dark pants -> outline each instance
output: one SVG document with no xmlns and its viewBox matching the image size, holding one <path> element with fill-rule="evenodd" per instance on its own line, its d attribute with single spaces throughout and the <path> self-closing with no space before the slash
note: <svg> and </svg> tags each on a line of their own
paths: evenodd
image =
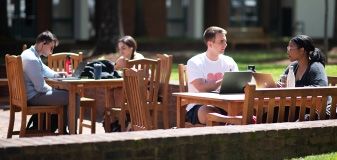
<svg viewBox="0 0 337 160">
<path fill-rule="evenodd" d="M 63 105 L 64 107 L 64 126 L 67 126 L 68 118 L 68 108 L 67 108 L 69 97 L 68 91 L 56 89 L 52 89 L 52 91 L 49 91 L 45 93 L 40 93 L 36 95 L 32 98 L 28 100 L 28 104 L 33 106 L 44 105 Z M 77 120 L 79 113 L 80 102 L 80 98 L 77 94 L 76 99 L 76 115 L 75 113 L 76 120 Z M 77 128 L 77 123 L 75 123 L 75 127 Z"/>
<path fill-rule="evenodd" d="M 274 107 L 274 110 L 273 123 L 276 123 L 278 119 L 278 117 L 279 107 Z M 289 106 L 287 106 L 285 107 L 284 120 L 286 122 L 288 122 L 289 114 L 289 110 L 290 112 Z M 306 121 L 310 120 L 310 110 L 311 109 L 307 108 L 306 107 L 304 120 Z M 300 107 L 296 107 L 295 112 L 295 120 L 292 122 L 298 121 L 299 117 Z M 264 113 L 262 119 L 262 123 L 266 123 L 267 119 L 267 113 Z M 314 119 L 318 119 L 318 115 L 316 112 Z"/>
<path fill-rule="evenodd" d="M 199 105 L 194 105 L 186 114 L 185 122 L 189 122 L 194 125 L 197 124 L 201 124 L 198 118 L 198 111 L 202 105 L 201 105 L 197 104 Z M 220 114 L 227 115 L 227 112 L 221 108 L 215 107 L 218 108 L 220 110 Z"/>
</svg>

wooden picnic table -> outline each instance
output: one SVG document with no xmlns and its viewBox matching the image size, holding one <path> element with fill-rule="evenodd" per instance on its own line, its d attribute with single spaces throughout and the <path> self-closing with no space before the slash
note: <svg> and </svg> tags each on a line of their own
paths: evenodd
<svg viewBox="0 0 337 160">
<path fill-rule="evenodd" d="M 177 97 L 177 102 L 176 106 L 177 112 L 177 127 L 180 128 L 184 128 L 185 126 L 185 120 L 186 108 L 188 104 L 198 104 L 211 105 L 219 107 L 223 109 L 227 112 L 229 116 L 234 116 L 239 115 L 241 114 L 243 110 L 243 106 L 245 99 L 245 95 L 244 93 L 238 94 L 225 94 L 211 93 L 201 92 L 197 93 L 185 92 L 178 92 L 172 94 Z M 297 97 L 296 105 L 297 104 L 301 105 L 301 97 Z M 307 104 L 311 103 L 311 98 L 307 96 Z M 265 103 L 269 103 L 269 99 L 264 99 Z M 287 97 L 287 104 L 290 104 L 290 98 L 288 99 Z M 279 97 L 274 100 L 279 101 Z M 320 106 L 319 108 L 318 106 L 317 110 L 321 110 Z"/>
<path fill-rule="evenodd" d="M 121 78 L 117 78 L 119 79 L 102 79 L 98 80 L 92 79 L 67 80 L 61 80 L 63 81 L 57 80 L 47 79 L 47 83 L 53 87 L 55 88 L 68 90 L 69 92 L 69 103 L 68 107 L 69 127 L 70 134 L 75 134 L 76 129 L 75 127 L 76 122 L 77 122 L 75 117 L 76 105 L 76 96 L 79 92 L 79 88 L 81 87 L 86 88 L 94 88 L 101 87 L 105 88 L 105 112 L 104 116 L 105 122 L 110 122 L 110 109 L 112 105 L 111 98 L 113 98 L 112 93 L 112 89 L 117 88 L 122 88 L 123 84 L 123 79 Z M 105 123 L 104 127 L 107 132 L 111 131 L 111 128 L 110 123 Z"/>
<path fill-rule="evenodd" d="M 243 108 L 239 106 L 242 106 L 245 96 L 244 94 L 228 94 L 208 93 L 204 93 L 206 92 L 201 93 L 181 92 L 177 93 L 173 93 L 173 95 L 177 97 L 177 127 L 180 128 L 184 128 L 185 126 L 185 117 L 187 104 L 195 103 L 196 104 L 203 104 L 212 105 L 223 108 L 223 109 L 227 111 L 228 115 L 237 115 L 242 109 Z"/>
</svg>

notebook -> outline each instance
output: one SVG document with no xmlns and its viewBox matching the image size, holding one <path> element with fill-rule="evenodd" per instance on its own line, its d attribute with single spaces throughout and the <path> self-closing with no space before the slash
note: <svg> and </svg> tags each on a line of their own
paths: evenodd
<svg viewBox="0 0 337 160">
<path fill-rule="evenodd" d="M 272 74 L 266 73 L 253 73 L 253 76 L 255 80 L 257 88 L 276 88 L 276 84 L 272 76 Z"/>
<path fill-rule="evenodd" d="M 223 78 L 220 89 L 219 94 L 223 94 L 238 93 L 244 93 L 244 88 L 248 82 L 251 82 L 252 78 L 252 72 L 250 71 L 244 71 L 240 72 L 225 72 Z"/>
<path fill-rule="evenodd" d="M 71 77 L 63 77 L 53 78 L 51 79 L 58 80 L 75 80 L 80 79 L 81 75 L 81 74 L 84 70 L 87 63 L 86 61 L 81 61 L 83 62 L 80 62 L 74 72 Z"/>
</svg>

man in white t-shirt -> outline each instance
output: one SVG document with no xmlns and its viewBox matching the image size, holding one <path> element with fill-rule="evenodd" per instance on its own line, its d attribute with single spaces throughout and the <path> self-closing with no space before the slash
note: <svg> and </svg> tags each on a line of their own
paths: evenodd
<svg viewBox="0 0 337 160">
<path fill-rule="evenodd" d="M 227 31 L 219 27 L 213 26 L 206 29 L 203 35 L 204 41 L 207 47 L 206 52 L 196 55 L 189 59 L 187 63 L 188 89 L 189 92 L 209 92 L 217 90 L 220 87 L 224 71 L 238 71 L 238 67 L 235 61 L 230 57 L 223 54 L 227 45 L 227 41 L 226 37 Z M 186 117 L 186 121 L 195 124 L 199 123 L 204 124 L 206 123 L 206 115 L 209 113 L 216 112 L 221 114 L 225 114 L 227 113 L 223 110 L 214 106 L 207 105 L 189 104 L 186 109 L 187 110 Z"/>
</svg>

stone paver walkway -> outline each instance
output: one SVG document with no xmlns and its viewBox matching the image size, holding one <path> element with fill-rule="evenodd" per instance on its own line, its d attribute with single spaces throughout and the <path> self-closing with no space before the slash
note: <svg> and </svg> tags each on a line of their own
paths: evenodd
<svg viewBox="0 0 337 160">
<path fill-rule="evenodd" d="M 9 119 L 9 106 L 7 105 L 0 105 L 0 139 L 2 138 L 6 138 L 7 136 L 8 127 Z M 19 130 L 21 121 L 21 113 L 19 112 L 15 114 L 15 121 L 14 130 Z M 96 125 L 96 133 L 103 133 L 105 132 L 103 127 L 102 124 L 97 122 Z M 91 134 L 91 132 L 89 128 L 83 128 L 83 134 Z M 20 138 L 16 135 L 14 135 L 13 138 Z M 89 122 L 88 120 L 87 123 Z"/>
</svg>

